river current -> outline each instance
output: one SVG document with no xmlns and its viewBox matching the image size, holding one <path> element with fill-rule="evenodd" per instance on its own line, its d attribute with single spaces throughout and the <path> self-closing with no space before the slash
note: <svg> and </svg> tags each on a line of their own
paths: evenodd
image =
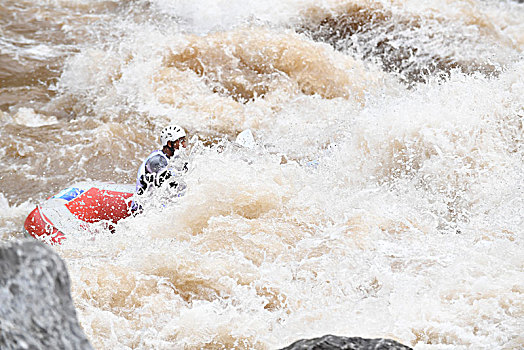
<svg viewBox="0 0 524 350">
<path fill-rule="evenodd" d="M 524 8 L 522 1 L 468 0 L 330 0 L 204 1 L 170 0 L 1 0 L 0 11 L 0 241 L 23 238 L 22 223 L 35 205 L 75 182 L 87 180 L 133 183 L 139 163 L 157 146 L 160 129 L 171 123 L 183 125 L 190 134 L 186 196 L 146 208 L 143 214 L 119 222 L 114 233 L 96 226 L 89 232 L 72 232 L 63 245 L 54 247 L 68 265 L 79 322 L 96 349 L 150 349 L 203 348 L 276 349 L 299 339 L 329 334 L 393 339 L 417 349 L 519 349 L 524 347 Z M 257 145 L 253 148 L 239 147 L 233 140 L 245 129 L 251 129 Z"/>
</svg>

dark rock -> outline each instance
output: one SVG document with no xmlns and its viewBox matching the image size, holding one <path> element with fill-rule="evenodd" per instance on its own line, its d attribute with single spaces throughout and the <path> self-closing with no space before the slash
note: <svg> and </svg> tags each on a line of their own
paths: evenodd
<svg viewBox="0 0 524 350">
<path fill-rule="evenodd" d="M 57 254 L 49 247 L 35 240 L 29 240 L 4 244 L 0 244 L 0 349 L 93 349 L 78 322 L 70 291 L 70 280 L 65 264 Z"/>
<path fill-rule="evenodd" d="M 280 350 L 334 350 L 338 349 L 351 350 L 402 350 L 411 349 L 411 348 L 389 339 L 366 339 L 358 337 L 343 337 L 331 335 L 327 335 L 317 338 L 300 340 Z"/>
</svg>

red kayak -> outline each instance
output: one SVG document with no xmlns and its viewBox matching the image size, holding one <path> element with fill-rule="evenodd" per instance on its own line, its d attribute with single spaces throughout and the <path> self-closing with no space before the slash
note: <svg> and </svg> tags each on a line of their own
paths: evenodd
<svg viewBox="0 0 524 350">
<path fill-rule="evenodd" d="M 131 215 L 130 207 L 131 203 L 130 197 L 135 193 L 135 186 L 126 184 L 114 184 L 98 182 L 82 182 L 74 185 L 49 198 L 34 209 L 25 220 L 24 227 L 28 235 L 52 244 L 59 244 L 66 236 L 70 232 L 78 230 L 87 230 L 90 223 L 102 222 L 107 224 L 109 228 L 113 227 L 118 221 Z"/>
</svg>

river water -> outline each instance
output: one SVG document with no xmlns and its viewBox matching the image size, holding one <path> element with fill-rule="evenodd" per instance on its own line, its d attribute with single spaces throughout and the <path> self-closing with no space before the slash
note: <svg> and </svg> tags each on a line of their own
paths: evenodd
<svg viewBox="0 0 524 350">
<path fill-rule="evenodd" d="M 72 232 L 64 245 L 55 248 L 68 265 L 79 321 L 95 349 L 251 348 L 272 349 L 285 346 L 296 340 L 327 334 L 391 338 L 418 349 L 524 348 L 524 3 L 516 1 L 474 0 L 331 0 L 205 1 L 167 0 L 1 0 L 0 13 L 0 240 L 20 239 L 24 220 L 36 204 L 77 181 L 90 180 L 132 183 L 141 160 L 157 147 L 159 130 L 172 122 L 184 126 L 190 135 L 186 196 L 146 208 L 144 214 L 119 222 L 114 235 L 97 226 L 90 232 Z M 252 130 L 257 147 L 244 149 L 231 141 L 244 129 Z"/>
</svg>

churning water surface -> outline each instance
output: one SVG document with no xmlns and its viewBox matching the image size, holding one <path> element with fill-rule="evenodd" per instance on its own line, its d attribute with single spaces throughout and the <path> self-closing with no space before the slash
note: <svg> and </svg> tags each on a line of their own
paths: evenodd
<svg viewBox="0 0 524 350">
<path fill-rule="evenodd" d="M 153 201 L 143 214 L 118 223 L 114 234 L 94 225 L 92 232 L 71 232 L 66 242 L 55 249 L 66 262 L 72 279 L 72 292 L 81 325 L 95 349 L 248 348 L 275 349 L 299 339 L 328 334 L 392 338 L 418 349 L 523 348 L 524 340 L 524 3 L 516 1 L 474 0 L 324 0 L 214 1 L 156 0 L 112 1 L 98 0 L 2 0 L 0 8 L 0 240 L 21 238 L 23 221 L 34 205 L 78 180 L 90 180 L 132 183 L 141 160 L 158 146 L 158 132 L 170 122 L 184 126 L 191 135 L 186 196 L 160 204 Z M 251 129 L 258 145 L 244 149 L 231 141 L 244 129 Z"/>
</svg>

